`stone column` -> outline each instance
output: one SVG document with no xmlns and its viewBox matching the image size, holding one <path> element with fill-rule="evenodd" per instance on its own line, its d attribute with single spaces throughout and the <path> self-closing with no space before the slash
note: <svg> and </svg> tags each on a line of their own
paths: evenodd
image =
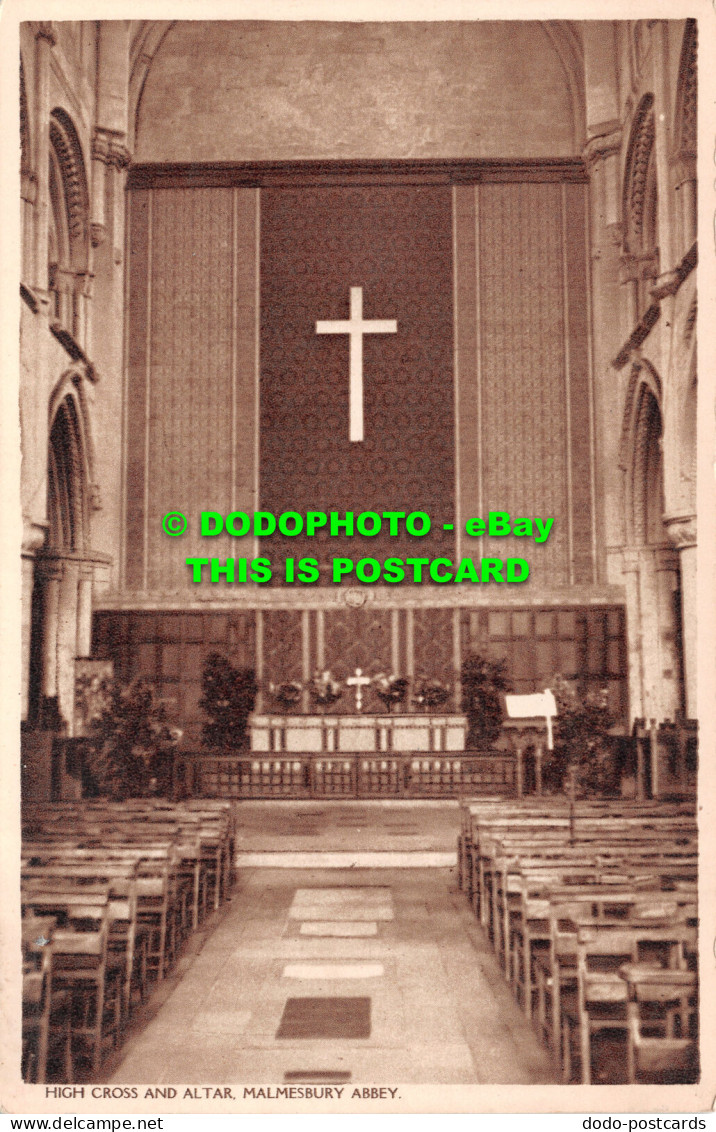
<svg viewBox="0 0 716 1132">
<path fill-rule="evenodd" d="M 621 376 L 611 365 L 624 337 L 621 319 L 620 258 L 621 234 L 620 153 L 622 137 L 621 129 L 615 121 L 605 122 L 587 142 L 583 155 L 589 174 L 591 327 L 592 331 L 592 374 L 596 462 L 595 475 L 595 494 L 599 532 L 598 545 L 609 547 L 623 547 L 625 539 L 620 508 L 621 486 L 618 462 L 618 446 L 621 429 Z M 611 558 L 607 550 L 606 562 L 602 555 L 598 562 L 598 579 L 616 582 L 621 581 L 618 555 Z"/>
<path fill-rule="evenodd" d="M 631 719 L 643 718 L 645 714 L 643 661 L 641 648 L 643 633 L 641 623 L 641 614 L 639 584 L 639 553 L 634 550 L 624 550 L 621 555 L 622 580 L 626 590 L 626 604 L 629 616 L 627 639 L 628 665 L 627 663 Z"/>
<path fill-rule="evenodd" d="M 37 24 L 36 38 L 34 134 L 35 138 L 35 149 L 36 193 L 32 279 L 35 286 L 44 292 L 48 290 L 48 247 L 50 202 L 49 187 L 49 155 L 50 83 L 51 51 L 57 40 L 52 21 L 43 21 Z"/>
<path fill-rule="evenodd" d="M 88 563 L 82 563 L 79 570 L 77 614 L 76 657 L 89 657 L 91 653 L 92 611 L 93 576 L 93 566 Z"/>
<path fill-rule="evenodd" d="M 687 515 L 665 516 L 664 521 L 669 537 L 678 551 L 681 580 L 681 605 L 684 681 L 685 688 L 686 714 L 688 718 L 697 718 L 697 621 L 698 617 L 696 571 L 697 549 L 697 531 L 695 514 Z"/>
<path fill-rule="evenodd" d="M 32 619 L 32 602 L 34 586 L 34 554 L 27 554 L 23 552 L 22 558 L 21 625 L 21 718 L 24 722 L 28 718 L 29 702 L 29 677 Z"/>
<path fill-rule="evenodd" d="M 58 663 L 57 651 L 60 595 L 61 569 L 57 563 L 45 562 L 42 567 L 43 588 L 42 662 L 43 666 L 41 692 L 43 697 L 49 698 L 56 697 L 58 693 L 57 671 Z"/>
<path fill-rule="evenodd" d="M 29 710 L 29 694 L 32 628 L 33 596 L 36 578 L 36 553 L 43 545 L 47 531 L 47 524 L 34 523 L 24 520 L 23 525 L 22 558 L 21 624 L 21 720 L 27 720 Z"/>
<path fill-rule="evenodd" d="M 59 708 L 68 725 L 68 734 L 73 736 L 74 730 L 75 663 L 77 636 L 78 590 L 80 563 L 76 560 L 66 559 L 63 564 L 59 593 L 57 648 L 57 691 Z"/>
<path fill-rule="evenodd" d="M 677 646 L 676 629 L 675 593 L 679 584 L 679 563 L 677 555 L 671 547 L 656 549 L 654 555 L 657 589 L 659 638 L 659 674 L 660 678 L 658 720 L 673 719 L 682 709 L 680 681 L 680 671 L 682 659 Z"/>
</svg>

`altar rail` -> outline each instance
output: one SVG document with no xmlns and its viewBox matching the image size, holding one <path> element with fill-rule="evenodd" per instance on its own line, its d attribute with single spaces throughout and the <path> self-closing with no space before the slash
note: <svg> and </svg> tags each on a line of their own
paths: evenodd
<svg viewBox="0 0 716 1132">
<path fill-rule="evenodd" d="M 250 754 L 222 755 L 183 752 L 177 755 L 175 766 L 175 789 L 178 796 L 197 796 L 233 799 L 300 798 L 427 798 L 458 797 L 467 793 L 492 794 L 508 797 L 516 795 L 518 783 L 517 761 L 514 755 L 497 752 L 493 754 L 387 754 L 343 753 L 328 756 L 308 753 L 274 754 L 262 757 Z"/>
</svg>

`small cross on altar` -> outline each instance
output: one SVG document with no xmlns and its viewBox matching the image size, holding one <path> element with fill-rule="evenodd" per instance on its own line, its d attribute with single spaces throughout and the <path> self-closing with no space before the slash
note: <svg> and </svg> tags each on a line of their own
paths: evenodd
<svg viewBox="0 0 716 1132">
<path fill-rule="evenodd" d="M 355 688 L 355 702 L 356 710 L 359 714 L 362 710 L 363 688 L 371 683 L 371 678 L 363 675 L 361 668 L 357 667 L 354 676 L 347 678 L 346 683 L 347 685 Z"/>
<path fill-rule="evenodd" d="M 350 287 L 350 320 L 325 320 L 316 322 L 316 334 L 348 334 L 350 343 L 349 364 L 349 441 L 361 443 L 364 439 L 363 400 L 363 335 L 368 334 L 376 334 L 397 333 L 397 320 L 363 320 L 363 287 Z"/>
</svg>

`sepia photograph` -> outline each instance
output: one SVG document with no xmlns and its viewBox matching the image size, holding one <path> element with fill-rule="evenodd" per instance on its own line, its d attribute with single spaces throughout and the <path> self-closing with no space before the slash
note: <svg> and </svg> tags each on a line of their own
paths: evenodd
<svg viewBox="0 0 716 1132">
<path fill-rule="evenodd" d="M 3 59 L 3 128 L 4 204 L 12 225 L 2 352 L 8 368 L 2 455 L 14 524 L 3 544 L 4 616 L 18 623 L 7 639 L 4 935 L 7 993 L 2 1100 L 6 1112 L 226 1112 L 588 1111 L 617 1110 L 701 1111 L 712 1075 L 699 1022 L 713 989 L 713 909 L 699 901 L 699 827 L 713 807 L 698 760 L 713 758 L 713 383 L 697 398 L 698 185 L 713 212 L 713 125 L 699 136 L 699 77 L 713 65 L 714 11 L 705 3 L 572 8 L 575 19 L 487 4 L 421 5 L 199 5 L 141 5 L 33 3 L 11 8 Z M 713 228 L 701 202 L 708 305 L 713 310 Z"/>
</svg>

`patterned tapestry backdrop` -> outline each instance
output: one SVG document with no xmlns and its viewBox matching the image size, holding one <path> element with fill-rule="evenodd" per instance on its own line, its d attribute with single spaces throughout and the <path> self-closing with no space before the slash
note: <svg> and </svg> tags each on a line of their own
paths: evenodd
<svg viewBox="0 0 716 1132">
<path fill-rule="evenodd" d="M 429 538 L 402 537 L 265 539 L 261 548 L 275 561 L 308 554 L 322 561 L 334 557 L 455 556 L 455 533 L 442 530 L 443 523 L 454 523 L 454 426 L 451 193 L 447 186 L 374 186 L 265 189 L 261 196 L 261 359 L 260 506 L 267 512 L 425 510 L 435 522 Z M 316 321 L 348 319 L 350 287 L 363 287 L 363 319 L 397 320 L 397 332 L 363 336 L 365 440 L 349 441 L 349 343 L 347 334 L 316 334 Z"/>
</svg>

